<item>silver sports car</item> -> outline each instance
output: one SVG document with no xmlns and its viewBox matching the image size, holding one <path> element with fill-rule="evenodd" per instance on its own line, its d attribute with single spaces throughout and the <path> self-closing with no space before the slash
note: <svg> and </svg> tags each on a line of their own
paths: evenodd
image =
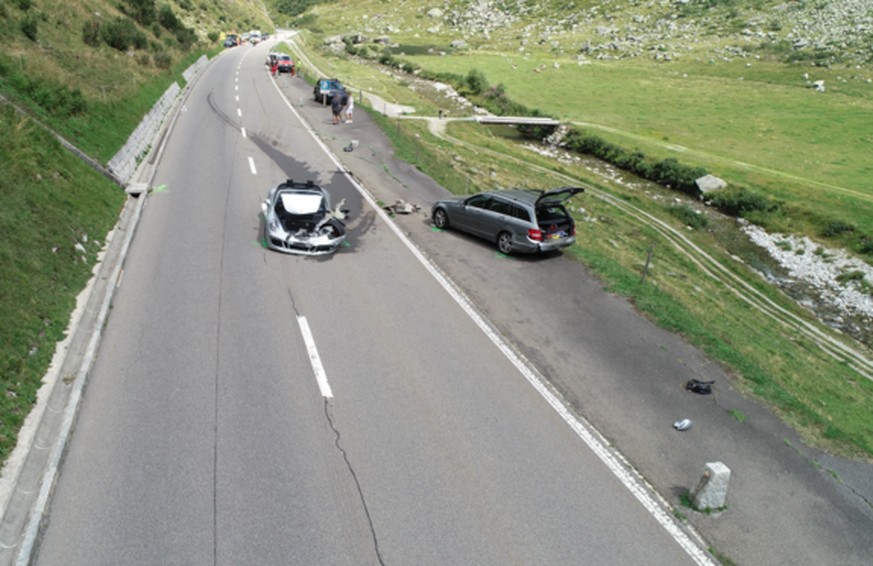
<svg viewBox="0 0 873 566">
<path fill-rule="evenodd" d="M 329 192 L 310 181 L 298 182 L 287 180 L 270 190 L 261 207 L 264 218 L 264 241 L 268 248 L 285 253 L 316 256 L 334 253 L 346 237 L 346 228 L 344 221 L 348 213 L 343 207 L 345 200 L 341 201 L 336 208 L 331 209 Z"/>
</svg>

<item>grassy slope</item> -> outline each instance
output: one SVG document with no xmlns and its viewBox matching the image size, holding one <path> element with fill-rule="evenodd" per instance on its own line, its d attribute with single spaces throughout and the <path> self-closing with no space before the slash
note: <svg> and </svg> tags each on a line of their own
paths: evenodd
<svg viewBox="0 0 873 566">
<path fill-rule="evenodd" d="M 0 457 L 4 458 L 14 445 L 18 427 L 29 411 L 44 372 L 54 352 L 55 342 L 61 339 L 77 295 L 87 281 L 107 233 L 114 223 L 124 199 L 122 191 L 60 146 L 58 142 L 28 118 L 18 115 L 8 106 L 0 106 L 0 157 L 4 172 L 0 177 L 0 233 L 5 234 L 0 244 L 0 269 L 3 273 L 0 294 L 0 376 L 4 393 L 0 398 Z"/>
<path fill-rule="evenodd" d="M 0 377 L 3 389 L 0 399 L 0 460 L 4 460 L 15 444 L 19 426 L 29 412 L 57 341 L 61 339 L 78 295 L 90 277 L 97 255 L 124 202 L 124 192 L 68 153 L 34 120 L 15 113 L 11 106 L 0 104 L 0 232 L 0 348 Z M 259 0 L 224 1 L 212 0 L 169 2 L 184 24 L 197 30 L 203 42 L 185 53 L 166 31 L 146 32 L 150 45 L 146 50 L 123 53 L 106 46 L 88 47 L 82 40 L 82 25 L 93 17 L 105 22 L 121 15 L 116 3 L 105 0 L 66 2 L 59 0 L 34 0 L 0 4 L 0 30 L 5 42 L 0 58 L 0 92 L 103 164 L 121 147 L 143 116 L 173 81 L 182 81 L 181 72 L 204 52 L 221 48 L 205 40 L 207 32 L 259 28 L 272 31 L 272 24 Z M 82 113 L 63 113 L 55 106 L 36 103 L 33 95 L 79 91 L 86 106 Z M 36 21 L 35 40 L 23 34 L 22 22 Z M 171 63 L 166 70 L 155 65 L 157 53 L 168 53 Z"/>
</svg>

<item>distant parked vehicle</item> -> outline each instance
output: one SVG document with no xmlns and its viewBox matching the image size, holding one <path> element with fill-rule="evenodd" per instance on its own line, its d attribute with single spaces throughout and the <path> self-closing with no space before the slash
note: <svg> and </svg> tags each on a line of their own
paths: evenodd
<svg viewBox="0 0 873 566">
<path fill-rule="evenodd" d="M 278 73 L 290 73 L 293 77 L 295 73 L 295 66 L 293 60 L 290 55 L 284 54 L 278 54 Z"/>
<path fill-rule="evenodd" d="M 333 78 L 321 78 L 316 83 L 313 90 L 314 100 L 321 103 L 330 103 L 335 96 L 344 94 L 346 91 L 340 80 Z"/>
<path fill-rule="evenodd" d="M 233 34 L 227 34 L 223 44 L 225 48 L 234 47 L 239 44 L 239 39 L 237 35 Z"/>
<path fill-rule="evenodd" d="M 563 205 L 569 198 L 584 191 L 582 188 L 564 187 L 549 191 L 518 189 L 483 192 L 469 197 L 452 197 L 440 200 L 433 205 L 431 214 L 435 227 L 445 229 L 450 227 L 496 243 L 500 252 L 507 254 L 516 252 L 529 253 L 553 251 L 572 245 L 575 241 L 575 224 L 572 217 Z"/>
</svg>

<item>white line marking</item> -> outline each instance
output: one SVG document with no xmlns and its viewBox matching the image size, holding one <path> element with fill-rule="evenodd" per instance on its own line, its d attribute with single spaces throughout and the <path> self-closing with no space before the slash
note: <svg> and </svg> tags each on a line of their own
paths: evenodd
<svg viewBox="0 0 873 566">
<path fill-rule="evenodd" d="M 242 115 L 241 108 L 237 108 L 237 112 L 239 117 L 243 116 Z"/>
<path fill-rule="evenodd" d="M 319 137 L 282 92 L 277 83 L 273 84 L 287 106 L 298 119 L 316 143 L 335 164 L 384 222 L 436 280 L 479 327 L 576 434 L 638 500 L 642 505 L 692 559 L 697 564 L 703 566 L 715 566 L 701 544 L 696 543 L 691 538 L 666 511 L 666 504 L 659 504 L 637 470 L 632 467 L 618 452 L 608 447 L 608 443 L 590 423 L 572 413 L 559 393 L 552 391 L 537 374 L 534 369 L 513 350 L 475 309 L 469 299 L 433 264 L 421 252 L 401 230 L 369 193 L 346 169 L 339 159 Z"/>
<path fill-rule="evenodd" d="M 244 127 L 241 127 L 241 133 L 243 138 L 246 138 L 247 136 L 246 131 Z"/>
<path fill-rule="evenodd" d="M 235 100 L 237 102 L 239 102 L 239 95 L 236 95 Z"/>
<path fill-rule="evenodd" d="M 121 288 L 123 279 L 125 274 L 125 270 L 123 269 L 122 269 L 119 274 L 116 283 L 116 289 L 117 289 Z"/>
<path fill-rule="evenodd" d="M 251 172 L 253 175 L 257 175 L 257 171 L 252 157 L 249 157 L 248 160 Z"/>
<path fill-rule="evenodd" d="M 320 390 L 323 397 L 332 399 L 333 395 L 329 385 L 325 371 L 322 364 L 310 329 L 306 318 L 298 315 L 297 319 L 308 353 L 311 364 Z"/>
</svg>

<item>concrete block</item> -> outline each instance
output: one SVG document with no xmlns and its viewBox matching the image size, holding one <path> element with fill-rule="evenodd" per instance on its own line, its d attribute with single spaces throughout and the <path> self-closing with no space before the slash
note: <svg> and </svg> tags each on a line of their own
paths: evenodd
<svg viewBox="0 0 873 566">
<path fill-rule="evenodd" d="M 141 182 L 135 182 L 127 185 L 126 190 L 127 194 L 134 196 L 139 196 L 144 193 L 148 191 L 148 184 Z"/>
<path fill-rule="evenodd" d="M 692 492 L 692 500 L 696 508 L 700 510 L 710 509 L 714 510 L 726 507 L 726 499 L 730 475 L 730 470 L 726 465 L 721 462 L 706 463 L 703 476 L 696 487 Z"/>
</svg>

